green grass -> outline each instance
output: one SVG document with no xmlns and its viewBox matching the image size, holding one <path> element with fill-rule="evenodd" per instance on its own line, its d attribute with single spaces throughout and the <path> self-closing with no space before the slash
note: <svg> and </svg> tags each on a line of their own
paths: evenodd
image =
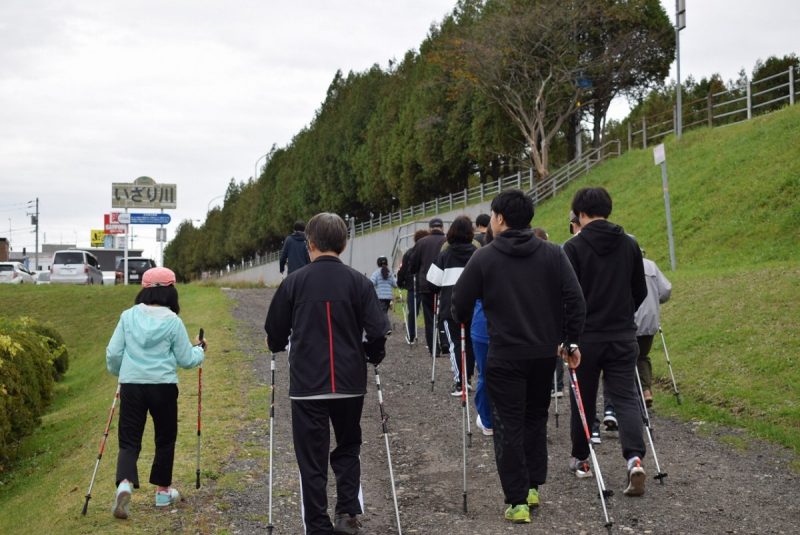
<svg viewBox="0 0 800 535">
<path fill-rule="evenodd" d="M 633 151 L 604 164 L 537 208 L 533 224 L 547 229 L 552 240 L 560 243 L 569 238 L 567 214 L 574 191 L 583 186 L 602 186 L 608 189 L 615 203 L 611 219 L 632 233 L 673 283 L 672 300 L 662 307 L 662 321 L 672 362 L 684 404 L 678 407 L 670 394 L 671 384 L 659 338 L 653 348 L 654 373 L 662 388 L 655 401 L 659 411 L 690 419 L 699 419 L 747 429 L 753 436 L 766 438 L 800 452 L 800 336 L 800 174 L 800 105 L 738 125 L 687 132 L 679 143 L 672 138 L 665 141 L 678 271 L 671 273 L 670 268 L 660 168 L 654 165 L 651 149 Z"/>
<path fill-rule="evenodd" d="M 0 533 L 94 533 L 186 531 L 194 533 L 208 522 L 202 509 L 184 505 L 178 508 L 178 515 L 156 510 L 152 503 L 154 489 L 147 482 L 153 451 L 152 425 L 148 422 L 139 463 L 142 488 L 134 493 L 132 520 L 118 522 L 110 515 L 117 450 L 117 412 L 93 490 L 87 517 L 80 515 L 117 380 L 105 370 L 105 348 L 121 312 L 131 305 L 138 287 L 70 287 L 62 286 L 12 287 L 4 285 L 0 288 L 0 315 L 13 317 L 23 315 L 52 323 L 64 336 L 70 353 L 70 367 L 63 381 L 57 384 L 54 401 L 36 432 L 20 444 L 18 461 L 11 471 L 0 475 Z M 210 350 L 204 367 L 202 468 L 204 476 L 220 474 L 222 461 L 235 447 L 233 440 L 239 421 L 242 403 L 236 402 L 244 358 L 231 335 L 233 327 L 228 300 L 218 289 L 183 286 L 179 289 L 182 310 L 181 316 L 193 338 L 201 325 L 205 328 Z M 194 499 L 196 436 L 197 370 L 181 370 L 179 374 L 179 428 L 173 482 L 190 501 Z"/>
</svg>

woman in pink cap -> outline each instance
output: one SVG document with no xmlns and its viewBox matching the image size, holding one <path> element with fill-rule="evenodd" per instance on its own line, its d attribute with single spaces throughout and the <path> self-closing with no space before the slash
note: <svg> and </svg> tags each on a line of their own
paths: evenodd
<svg viewBox="0 0 800 535">
<path fill-rule="evenodd" d="M 155 454 L 149 477 L 150 484 L 156 485 L 155 505 L 159 507 L 171 506 L 179 499 L 179 493 L 171 486 L 175 444 L 177 433 L 177 367 L 192 368 L 199 366 L 204 360 L 205 342 L 198 340 L 192 345 L 184 325 L 178 315 L 180 309 L 175 284 L 175 275 L 169 268 L 157 267 L 144 272 L 141 289 L 135 300 L 136 305 L 123 312 L 107 347 L 106 358 L 108 372 L 119 377 L 120 388 L 119 449 L 116 474 L 117 489 L 112 510 L 114 516 L 123 519 L 128 517 L 132 488 L 139 488 L 137 462 L 148 411 L 153 419 L 155 435 Z"/>
</svg>

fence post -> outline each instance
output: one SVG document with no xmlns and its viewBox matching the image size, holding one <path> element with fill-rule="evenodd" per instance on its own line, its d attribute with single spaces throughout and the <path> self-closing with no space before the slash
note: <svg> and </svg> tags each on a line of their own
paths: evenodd
<svg viewBox="0 0 800 535">
<path fill-rule="evenodd" d="M 482 181 L 480 184 L 480 201 L 483 202 L 484 200 L 484 193 L 485 185 Z"/>
<path fill-rule="evenodd" d="M 533 189 L 534 185 L 533 170 L 532 166 L 530 169 L 529 167 L 529 185 L 530 189 Z"/>
<path fill-rule="evenodd" d="M 752 117 L 752 94 L 751 83 L 748 79 L 746 87 L 747 114 L 747 118 L 749 121 Z"/>
<path fill-rule="evenodd" d="M 642 128 L 643 144 L 643 148 L 647 148 L 647 131 L 646 116 L 643 115 L 642 120 Z"/>
<path fill-rule="evenodd" d="M 709 89 L 707 100 L 707 119 L 709 128 L 713 127 L 713 112 L 712 97 L 712 93 Z"/>
<path fill-rule="evenodd" d="M 452 193 L 453 192 L 449 193 L 449 208 L 452 212 L 453 208 L 453 197 Z"/>
<path fill-rule="evenodd" d="M 467 207 L 468 203 L 468 188 L 464 188 L 464 204 L 465 208 Z"/>
<path fill-rule="evenodd" d="M 435 213 L 438 214 L 440 210 L 439 209 L 439 197 L 437 197 L 436 196 L 434 205 L 435 207 Z"/>
<path fill-rule="evenodd" d="M 498 178 L 497 183 L 497 193 L 499 194 L 501 191 L 501 178 Z"/>
<path fill-rule="evenodd" d="M 521 171 L 518 170 L 517 177 L 517 189 L 521 189 Z"/>
<path fill-rule="evenodd" d="M 627 141 L 628 151 L 632 150 L 631 149 L 632 141 L 632 132 L 631 121 L 629 118 L 627 126 Z"/>
<path fill-rule="evenodd" d="M 790 105 L 794 105 L 795 101 L 794 80 L 794 66 L 790 66 L 788 69 L 789 77 L 789 101 Z"/>
</svg>

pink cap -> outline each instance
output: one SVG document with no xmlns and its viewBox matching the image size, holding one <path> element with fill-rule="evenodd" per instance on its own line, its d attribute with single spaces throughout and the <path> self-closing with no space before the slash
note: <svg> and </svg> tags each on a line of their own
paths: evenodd
<svg viewBox="0 0 800 535">
<path fill-rule="evenodd" d="M 165 286 L 174 285 L 177 280 L 173 271 L 164 267 L 156 267 L 148 270 L 144 273 L 142 281 L 142 287 L 147 288 Z"/>
</svg>

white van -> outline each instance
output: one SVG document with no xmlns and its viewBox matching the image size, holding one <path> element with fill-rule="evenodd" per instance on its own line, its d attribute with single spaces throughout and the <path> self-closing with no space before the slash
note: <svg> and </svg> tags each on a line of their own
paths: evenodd
<svg viewBox="0 0 800 535">
<path fill-rule="evenodd" d="M 80 250 L 75 249 L 71 250 L 55 251 L 50 271 L 51 273 L 50 281 L 54 284 L 62 283 L 75 284 L 103 284 L 103 277 L 97 259 L 93 254 Z"/>
</svg>

